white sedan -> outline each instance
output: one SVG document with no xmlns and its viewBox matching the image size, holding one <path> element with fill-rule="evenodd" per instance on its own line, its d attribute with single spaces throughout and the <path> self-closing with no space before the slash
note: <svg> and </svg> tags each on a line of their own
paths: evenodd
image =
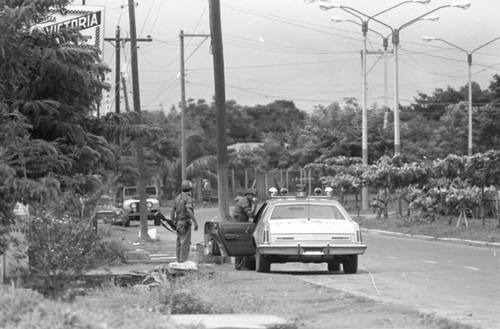
<svg viewBox="0 0 500 329">
<path fill-rule="evenodd" d="M 269 272 L 272 263 L 300 262 L 307 263 L 327 263 L 328 271 L 339 271 L 342 264 L 344 273 L 353 274 L 357 272 L 358 264 L 358 255 L 364 254 L 367 247 L 363 242 L 359 226 L 350 216 L 341 204 L 328 195 L 307 196 L 304 192 L 294 196 L 272 196 L 260 207 L 253 222 L 207 222 L 204 229 L 205 241 L 205 253 L 213 255 L 220 255 L 221 250 L 229 256 L 238 257 L 248 256 L 255 259 L 255 269 L 259 272 Z"/>
</svg>

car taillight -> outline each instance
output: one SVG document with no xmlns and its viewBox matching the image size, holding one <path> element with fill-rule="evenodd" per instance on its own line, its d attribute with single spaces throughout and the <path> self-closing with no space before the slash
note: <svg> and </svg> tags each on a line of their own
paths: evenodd
<svg viewBox="0 0 500 329">
<path fill-rule="evenodd" d="M 362 242 L 362 238 L 361 231 L 359 230 L 356 231 L 356 236 L 357 242 L 361 242 L 360 243 Z"/>
<path fill-rule="evenodd" d="M 266 224 L 264 227 L 263 232 L 263 242 L 264 244 L 268 244 L 270 243 L 269 236 L 269 227 L 267 223 Z"/>
</svg>

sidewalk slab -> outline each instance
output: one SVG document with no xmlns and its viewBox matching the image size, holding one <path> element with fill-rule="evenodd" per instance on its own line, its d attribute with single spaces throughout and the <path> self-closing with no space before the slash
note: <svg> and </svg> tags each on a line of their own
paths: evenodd
<svg viewBox="0 0 500 329">
<path fill-rule="evenodd" d="M 165 319 L 178 325 L 202 325 L 208 329 L 274 329 L 296 329 L 296 325 L 283 318 L 277 316 L 264 314 L 188 314 L 184 315 L 170 315 Z"/>
</svg>

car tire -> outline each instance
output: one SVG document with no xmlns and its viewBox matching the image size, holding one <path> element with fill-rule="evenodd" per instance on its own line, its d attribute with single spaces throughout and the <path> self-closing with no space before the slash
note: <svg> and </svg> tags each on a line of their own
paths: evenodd
<svg viewBox="0 0 500 329">
<path fill-rule="evenodd" d="M 128 217 L 126 217 L 124 223 L 124 227 L 130 227 L 130 218 Z"/>
<path fill-rule="evenodd" d="M 256 261 L 254 257 L 248 256 L 250 257 L 247 257 L 246 261 L 246 265 L 249 270 L 256 270 Z"/>
<path fill-rule="evenodd" d="M 341 267 L 339 262 L 333 261 L 331 261 L 327 263 L 328 265 L 328 271 L 335 272 L 340 271 L 340 267 Z"/>
<path fill-rule="evenodd" d="M 347 255 L 343 262 L 343 269 L 345 274 L 354 274 L 357 272 L 358 264 L 358 255 Z"/>
<path fill-rule="evenodd" d="M 268 273 L 270 270 L 271 263 L 270 260 L 263 255 L 262 256 L 258 250 L 257 249 L 255 256 L 256 268 L 255 268 L 257 272 Z"/>
</svg>

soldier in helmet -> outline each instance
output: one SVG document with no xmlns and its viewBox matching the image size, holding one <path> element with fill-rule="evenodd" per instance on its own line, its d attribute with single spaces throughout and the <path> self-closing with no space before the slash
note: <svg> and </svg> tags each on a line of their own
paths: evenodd
<svg viewBox="0 0 500 329">
<path fill-rule="evenodd" d="M 234 208 L 232 215 L 233 219 L 237 222 L 248 222 L 252 218 L 254 218 L 256 210 L 257 202 L 257 190 L 254 188 L 250 188 L 245 191 L 245 196 L 240 198 Z M 235 268 L 238 270 L 248 268 L 250 267 L 249 264 L 252 260 L 247 257 L 235 257 Z"/>
<path fill-rule="evenodd" d="M 254 217 L 257 203 L 257 199 L 256 198 L 257 194 L 257 190 L 254 188 L 250 188 L 246 190 L 244 197 L 240 197 L 237 202 L 233 211 L 232 218 L 237 222 L 245 222 L 249 221 L 249 219 Z"/>
<path fill-rule="evenodd" d="M 191 225 L 194 224 L 194 230 L 198 231 L 198 224 L 194 214 L 193 201 L 191 195 L 192 184 L 191 181 L 186 180 L 182 182 L 181 187 L 182 192 L 175 198 L 171 214 L 171 219 L 176 225 L 177 240 L 176 241 L 176 252 L 177 262 L 183 263 L 188 259 L 191 241 Z"/>
</svg>

